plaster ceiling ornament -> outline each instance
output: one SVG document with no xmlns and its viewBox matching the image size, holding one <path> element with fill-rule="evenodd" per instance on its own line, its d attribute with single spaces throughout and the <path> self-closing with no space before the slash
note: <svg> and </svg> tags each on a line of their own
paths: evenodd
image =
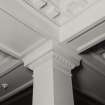
<svg viewBox="0 0 105 105">
<path fill-rule="evenodd" d="M 46 17 L 56 24 L 60 26 L 75 18 L 87 9 L 92 5 L 96 3 L 97 2 L 99 1 L 97 0 L 23 0 L 27 3 L 39 12 Z"/>
</svg>

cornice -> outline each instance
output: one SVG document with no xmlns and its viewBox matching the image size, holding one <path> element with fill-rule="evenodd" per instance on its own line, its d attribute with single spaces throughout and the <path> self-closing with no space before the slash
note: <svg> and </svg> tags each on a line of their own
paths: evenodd
<svg viewBox="0 0 105 105">
<path fill-rule="evenodd" d="M 32 31 L 34 31 L 40 33 L 41 36 L 46 38 L 47 40 L 48 38 L 51 39 L 57 40 L 58 38 L 57 33 L 58 35 L 58 26 L 57 26 L 49 20 L 44 17 L 39 13 L 32 8 L 21 0 L 12 0 L 7 2 L 7 0 L 1 0 L 0 3 L 0 10 L 4 12 L 10 16 L 14 19 L 28 28 Z"/>
</svg>

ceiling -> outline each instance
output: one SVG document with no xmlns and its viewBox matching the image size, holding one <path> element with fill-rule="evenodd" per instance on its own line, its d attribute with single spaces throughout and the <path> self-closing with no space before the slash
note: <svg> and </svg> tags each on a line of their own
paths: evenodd
<svg viewBox="0 0 105 105">
<path fill-rule="evenodd" d="M 32 48 L 35 47 L 37 47 L 37 44 L 41 43 L 45 39 L 41 37 L 40 33 L 33 31 L 25 26 L 25 25 L 17 21 L 10 16 L 6 13 L 0 10 L 0 77 L 4 75 L 4 74 L 8 72 L 19 65 L 23 63 L 22 62 L 20 59 L 17 59 L 17 57 L 19 58 L 25 54 Z M 8 53 L 10 54 L 7 54 Z"/>
<path fill-rule="evenodd" d="M 12 70 L 14 68 L 23 63 L 19 58 L 25 54 L 32 49 L 36 47 L 38 47 L 38 45 L 44 41 L 46 40 L 42 37 L 41 36 L 39 32 L 37 32 L 29 27 L 23 23 L 22 23 L 15 18 L 9 15 L 9 14 L 2 10 L 0 10 L 0 77 Z"/>
<path fill-rule="evenodd" d="M 28 51 L 28 48 L 37 46 L 37 44 L 38 44 L 45 39 L 41 37 L 40 33 L 34 31 L 28 28 L 23 24 L 20 23 L 11 17 L 9 16 L 5 13 L 1 11 L 0 12 L 0 24 L 1 22 L 0 27 L 0 47 L 4 47 L 7 50 L 12 49 L 10 50 L 15 52 L 13 53 L 15 53 L 19 56 L 21 56 Z"/>
<path fill-rule="evenodd" d="M 77 22 L 76 21 L 66 27 L 63 27 L 66 23 L 70 23 L 67 21 L 71 21 L 76 18 L 83 12 L 100 0 L 48 0 L 48 3 L 50 3 L 50 5 L 48 5 L 43 8 L 35 8 L 36 4 L 33 5 L 33 4 L 30 5 L 23 1 L 28 1 L 26 0 L 0 0 L 0 50 L 1 52 L 1 50 L 10 54 L 10 55 L 6 56 L 4 55 L 0 52 L 0 64 L 6 60 L 6 61 L 3 65 L 9 64 L 13 66 L 17 61 L 17 59 L 11 58 L 11 55 L 19 58 L 26 54 L 34 48 L 38 47 L 39 45 L 40 44 L 44 42 L 48 39 L 57 39 L 59 36 L 59 27 L 61 27 L 62 26 L 63 31 L 61 30 L 60 32 L 64 33 L 62 38 L 64 41 L 66 34 L 69 36 L 66 38 L 70 37 L 70 35 L 75 35 L 73 34 L 79 30 L 75 30 L 78 26 Z M 2 67 L 2 65 L 0 67 L 0 74 L 6 70 L 1 69 Z M 9 63 L 8 59 L 10 60 L 12 64 Z M 72 34 L 72 30 L 74 31 L 76 31 Z M 81 21 L 79 24 L 79 28 L 81 23 Z M 80 26 L 83 28 L 85 27 Z M 41 6 L 43 4 L 42 2 Z M 71 29 L 71 30 L 69 29 L 70 27 Z M 31 1 L 33 0 L 29 0 Z M 60 15 L 59 13 L 60 11 Z M 73 29 L 72 27 L 73 25 Z M 12 62 L 13 60 L 13 64 Z"/>
<path fill-rule="evenodd" d="M 38 47 L 39 44 L 45 42 L 47 38 L 48 39 L 56 39 L 58 38 L 59 40 L 59 26 L 58 25 L 62 24 L 62 30 L 60 30 L 60 32 L 64 33 L 62 38 L 63 39 L 65 38 L 65 34 L 66 32 L 69 38 L 72 32 L 72 30 L 75 31 L 74 28 L 74 26 L 78 27 L 78 24 L 70 24 L 71 30 L 70 32 L 69 25 L 68 26 L 68 27 L 63 27 L 64 26 L 63 24 L 67 24 L 64 22 L 71 21 L 75 18 L 82 12 L 83 12 L 87 9 L 92 5 L 99 1 L 97 0 L 48 0 L 47 3 L 48 3 L 46 8 L 46 4 L 43 8 L 35 8 L 38 6 L 43 6 L 43 2 L 38 2 L 41 1 L 41 0 L 0 0 L 0 43 L 0 49 L 10 54 L 15 56 L 20 57 L 27 53 L 32 49 L 36 47 Z M 37 5 L 35 4 L 33 4 L 32 5 L 33 1 L 36 3 L 36 1 L 38 1 Z M 59 16 L 55 14 L 59 13 L 60 12 Z M 55 16 L 54 18 L 50 18 L 53 16 Z M 27 3 L 27 1 L 31 1 Z M 72 28 L 71 26 L 73 26 L 73 30 Z M 30 6 L 29 3 L 31 3 L 31 4 Z M 50 2 L 50 6 L 49 4 Z M 57 12 L 56 10 L 57 8 Z"/>
</svg>

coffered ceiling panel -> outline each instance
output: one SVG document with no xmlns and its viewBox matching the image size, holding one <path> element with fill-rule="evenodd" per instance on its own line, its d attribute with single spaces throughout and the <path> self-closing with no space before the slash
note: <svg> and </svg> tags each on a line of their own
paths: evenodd
<svg viewBox="0 0 105 105">
<path fill-rule="evenodd" d="M 2 11 L 0 11 L 0 46 L 2 50 L 2 47 L 6 49 L 6 50 L 10 50 L 14 52 L 18 55 L 20 56 L 26 51 L 28 51 L 28 47 L 29 48 L 33 46 L 37 45 L 37 43 L 41 42 L 43 39 L 40 34 L 41 33 L 36 32 L 31 29 L 27 28 L 28 27 L 23 24 L 18 22 L 17 20 L 13 19 L 13 18 Z"/>
</svg>

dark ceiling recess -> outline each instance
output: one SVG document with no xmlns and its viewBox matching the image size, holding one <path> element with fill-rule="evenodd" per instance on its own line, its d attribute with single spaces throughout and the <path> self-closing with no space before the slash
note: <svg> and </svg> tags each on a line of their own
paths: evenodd
<svg viewBox="0 0 105 105">
<path fill-rule="evenodd" d="M 2 102 L 8 100 L 9 97 L 10 101 L 12 96 L 12 98 L 15 97 L 16 94 L 21 94 L 22 92 L 23 91 L 29 87 L 32 86 L 33 82 L 33 80 L 32 76 L 33 72 L 27 68 L 22 64 L 23 65 L 20 65 L 13 69 L 8 73 L 4 75 L 1 77 L 0 78 L 0 85 L 3 84 L 8 84 L 8 87 L 6 88 L 0 87 L 0 102 Z"/>
<path fill-rule="evenodd" d="M 0 103 L 0 105 L 32 105 L 32 96 L 33 90 L 33 86 L 31 86 L 26 89 L 13 96 L 7 100 L 3 102 Z"/>
</svg>

